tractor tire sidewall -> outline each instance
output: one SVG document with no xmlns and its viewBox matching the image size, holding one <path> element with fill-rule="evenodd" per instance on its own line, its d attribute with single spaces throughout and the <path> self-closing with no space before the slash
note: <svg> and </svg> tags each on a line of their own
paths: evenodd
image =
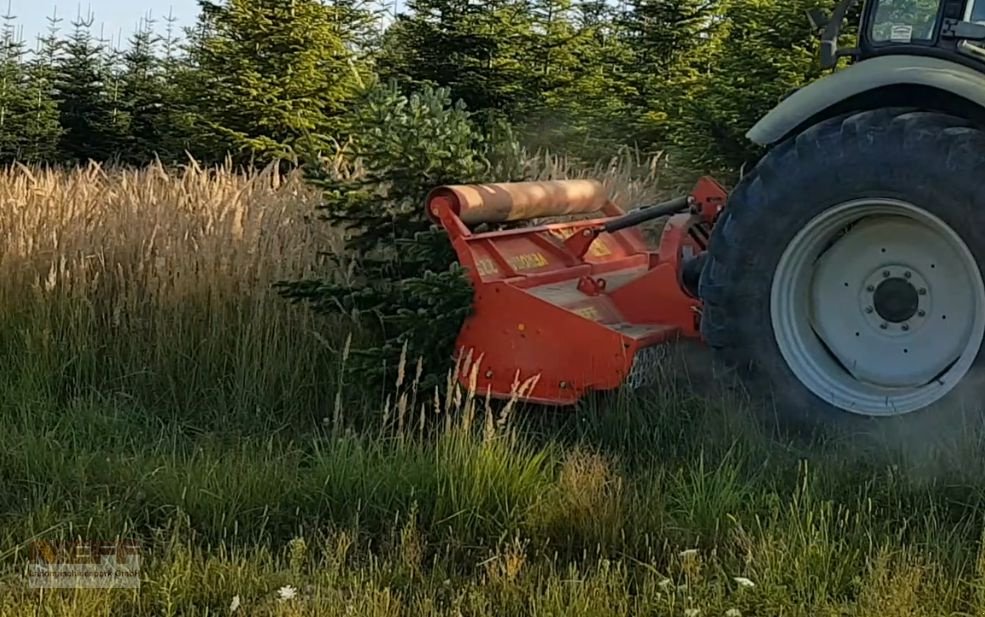
<svg viewBox="0 0 985 617">
<path fill-rule="evenodd" d="M 843 116 L 820 123 L 768 152 L 733 191 L 726 209 L 713 232 L 700 286 L 705 305 L 701 333 L 729 366 L 742 372 L 753 396 L 768 395 L 772 401 L 769 410 L 782 427 L 801 430 L 873 428 L 877 418 L 839 409 L 813 394 L 792 372 L 777 345 L 772 323 L 770 301 L 773 275 L 787 245 L 808 222 L 829 208 L 861 198 L 885 198 L 905 201 L 936 215 L 959 235 L 981 268 L 985 261 L 985 191 L 981 180 L 985 175 L 985 132 L 970 127 L 965 120 L 941 114 L 908 110 L 877 110 Z M 890 417 L 896 428 L 931 430 L 954 424 L 961 418 L 977 420 L 975 412 L 982 402 L 982 377 L 985 354 L 981 347 L 971 368 L 958 385 L 936 403 L 915 412 Z"/>
</svg>

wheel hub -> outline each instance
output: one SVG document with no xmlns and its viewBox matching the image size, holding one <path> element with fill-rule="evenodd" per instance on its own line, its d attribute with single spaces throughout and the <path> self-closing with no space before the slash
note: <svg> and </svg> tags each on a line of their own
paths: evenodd
<svg viewBox="0 0 985 617">
<path fill-rule="evenodd" d="M 864 316 L 865 321 L 873 331 L 877 331 L 886 336 L 892 336 L 910 332 L 916 333 L 921 326 L 926 322 L 932 299 L 930 284 L 920 271 L 917 264 L 879 262 L 860 284 L 861 288 L 858 293 L 859 314 Z"/>
<path fill-rule="evenodd" d="M 918 291 L 906 279 L 897 277 L 884 280 L 875 290 L 873 296 L 873 303 L 874 309 L 878 315 L 888 322 L 896 324 L 903 323 L 910 319 L 917 313 L 919 301 Z"/>
</svg>

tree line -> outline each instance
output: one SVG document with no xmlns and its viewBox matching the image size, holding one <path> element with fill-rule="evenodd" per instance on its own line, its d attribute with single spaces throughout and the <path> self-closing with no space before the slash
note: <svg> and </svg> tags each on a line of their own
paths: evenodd
<svg viewBox="0 0 985 617">
<path fill-rule="evenodd" d="M 66 23 L 52 18 L 46 33 L 30 44 L 19 38 L 15 17 L 6 16 L 0 36 L 0 163 L 78 164 L 91 160 L 137 165 L 153 161 L 184 162 L 190 156 L 206 164 L 232 158 L 242 163 L 293 160 L 307 152 L 331 149 L 351 137 L 353 107 L 372 89 L 386 83 L 406 94 L 434 87 L 444 88 L 481 127 L 509 125 L 529 148 L 545 148 L 589 159 L 608 156 L 620 145 L 675 152 L 693 168 L 734 169 L 750 152 L 743 134 L 756 119 L 789 91 L 818 76 L 815 36 L 804 14 L 817 0 L 408 0 L 398 16 L 354 0 L 202 0 L 196 25 L 178 33 L 172 21 L 143 23 L 120 50 L 93 34 L 90 21 L 79 19 Z"/>
</svg>

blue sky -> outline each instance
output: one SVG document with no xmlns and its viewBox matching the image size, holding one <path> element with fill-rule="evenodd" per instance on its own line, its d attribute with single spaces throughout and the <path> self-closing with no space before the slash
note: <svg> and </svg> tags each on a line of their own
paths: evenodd
<svg viewBox="0 0 985 617">
<path fill-rule="evenodd" d="M 16 23 L 23 28 L 24 37 L 32 43 L 37 35 L 47 28 L 46 18 L 51 16 L 57 10 L 57 16 L 63 19 L 61 26 L 63 31 L 69 30 L 72 22 L 80 13 L 84 16 L 91 13 L 93 17 L 93 31 L 98 35 L 102 26 L 105 37 L 115 41 L 122 34 L 124 42 L 136 27 L 142 17 L 149 15 L 157 21 L 157 28 L 163 31 L 163 18 L 170 13 L 177 18 L 177 25 L 181 27 L 193 25 L 198 12 L 197 0 L 0 0 L 0 8 L 5 14 L 9 1 L 11 14 L 17 17 Z"/>
</svg>

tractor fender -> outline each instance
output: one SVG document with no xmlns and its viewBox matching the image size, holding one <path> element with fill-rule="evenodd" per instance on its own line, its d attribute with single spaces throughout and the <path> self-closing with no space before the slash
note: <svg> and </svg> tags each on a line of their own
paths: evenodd
<svg viewBox="0 0 985 617">
<path fill-rule="evenodd" d="M 965 99 L 981 108 L 985 108 L 985 74 L 954 62 L 932 57 L 908 55 L 893 55 L 869 59 L 833 73 L 800 89 L 781 102 L 747 132 L 747 138 L 758 145 L 767 146 L 777 143 L 804 124 L 843 102 L 868 92 L 895 86 L 913 86 L 934 89 Z"/>
</svg>

